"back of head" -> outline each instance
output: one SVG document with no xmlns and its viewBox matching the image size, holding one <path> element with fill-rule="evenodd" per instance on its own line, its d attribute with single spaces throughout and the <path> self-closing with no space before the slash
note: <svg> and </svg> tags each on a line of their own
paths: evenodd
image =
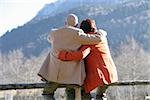
<svg viewBox="0 0 150 100">
<path fill-rule="evenodd" d="M 85 19 L 87 20 L 83 20 L 80 25 L 80 28 L 86 33 L 92 32 L 95 33 L 97 28 L 96 27 L 95 21 L 91 19 Z"/>
<path fill-rule="evenodd" d="M 74 14 L 70 14 L 67 16 L 66 23 L 68 26 L 77 26 L 78 22 L 78 17 Z"/>
</svg>

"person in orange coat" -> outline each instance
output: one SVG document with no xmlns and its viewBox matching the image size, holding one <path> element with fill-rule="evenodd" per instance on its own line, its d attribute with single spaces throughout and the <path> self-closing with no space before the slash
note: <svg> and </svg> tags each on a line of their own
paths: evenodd
<svg viewBox="0 0 150 100">
<path fill-rule="evenodd" d="M 94 89 L 98 87 L 97 92 L 96 98 L 100 98 L 102 99 L 107 88 L 107 84 L 108 85 L 112 83 L 117 81 L 118 79 L 118 77 L 116 67 L 112 59 L 109 48 L 106 36 L 105 36 L 99 44 L 93 45 L 84 45 L 79 48 L 79 51 L 61 51 L 58 56 L 59 59 L 66 61 L 75 60 L 79 60 L 84 59 L 85 66 L 86 76 L 84 83 L 84 87 L 85 93 L 89 93 Z M 80 27 L 85 33 L 90 34 L 94 34 L 98 31 L 103 33 L 103 34 L 107 35 L 106 31 L 102 30 L 97 30 L 96 26 L 95 21 L 90 19 L 87 19 L 82 21 Z M 88 55 L 86 51 L 90 46 L 90 53 L 88 52 L 89 53 Z"/>
</svg>

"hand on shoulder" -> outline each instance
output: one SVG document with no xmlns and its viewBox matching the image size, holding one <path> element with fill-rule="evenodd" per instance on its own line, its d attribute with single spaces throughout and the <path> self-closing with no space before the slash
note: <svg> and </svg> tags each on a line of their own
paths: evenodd
<svg viewBox="0 0 150 100">
<path fill-rule="evenodd" d="M 102 37 L 106 37 L 107 36 L 107 32 L 106 31 L 102 29 L 98 29 L 97 32 L 97 34 L 101 35 Z"/>
</svg>

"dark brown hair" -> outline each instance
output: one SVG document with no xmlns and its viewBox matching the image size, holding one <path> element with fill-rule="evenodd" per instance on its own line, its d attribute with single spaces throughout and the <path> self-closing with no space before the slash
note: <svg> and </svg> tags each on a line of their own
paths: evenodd
<svg viewBox="0 0 150 100">
<path fill-rule="evenodd" d="M 80 29 L 82 29 L 85 33 L 94 32 L 96 31 L 96 25 L 94 20 L 90 19 L 85 19 L 87 20 L 83 20 L 80 25 Z"/>
</svg>

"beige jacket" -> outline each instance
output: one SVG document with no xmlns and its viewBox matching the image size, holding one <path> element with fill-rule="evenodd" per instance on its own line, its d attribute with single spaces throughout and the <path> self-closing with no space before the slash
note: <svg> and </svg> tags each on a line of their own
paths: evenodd
<svg viewBox="0 0 150 100">
<path fill-rule="evenodd" d="M 96 44 L 100 42 L 101 40 L 101 35 L 99 34 L 94 35 L 86 34 L 80 29 L 74 27 L 68 26 L 66 26 L 59 29 L 55 30 L 53 30 L 50 34 L 49 39 L 51 43 L 51 49 L 49 54 L 45 60 L 38 74 L 39 75 L 46 79 L 46 80 L 60 83 L 65 84 L 75 84 L 82 85 L 85 78 L 85 73 L 84 64 L 83 60 L 77 61 L 62 61 L 57 58 L 58 52 L 63 51 L 61 50 L 73 51 L 77 51 L 81 45 L 92 44 Z"/>
</svg>

